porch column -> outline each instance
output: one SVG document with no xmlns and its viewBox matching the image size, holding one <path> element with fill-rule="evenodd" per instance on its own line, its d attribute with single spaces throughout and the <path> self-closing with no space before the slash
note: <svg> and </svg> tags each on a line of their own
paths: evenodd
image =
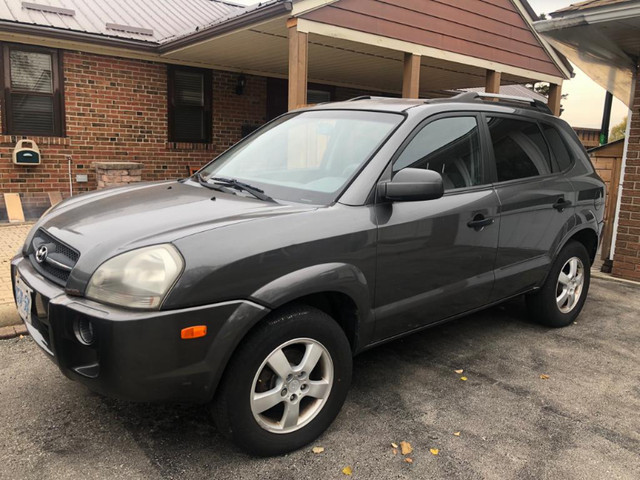
<svg viewBox="0 0 640 480">
<path fill-rule="evenodd" d="M 403 81 L 402 96 L 404 98 L 419 98 L 420 76 L 420 65 L 421 57 L 422 56 L 410 53 L 405 53 L 404 56 Z"/>
<path fill-rule="evenodd" d="M 487 70 L 486 75 L 485 92 L 488 93 L 499 94 L 500 92 L 501 77 L 501 73 L 493 70 Z"/>
<path fill-rule="evenodd" d="M 308 51 L 308 34 L 297 30 L 297 19 L 289 19 L 287 22 L 289 42 L 289 62 L 288 95 L 288 109 L 291 110 L 307 104 Z"/>
<path fill-rule="evenodd" d="M 555 116 L 559 116 L 560 112 L 562 92 L 562 84 L 550 84 L 548 101 L 548 105 L 552 112 Z"/>
</svg>

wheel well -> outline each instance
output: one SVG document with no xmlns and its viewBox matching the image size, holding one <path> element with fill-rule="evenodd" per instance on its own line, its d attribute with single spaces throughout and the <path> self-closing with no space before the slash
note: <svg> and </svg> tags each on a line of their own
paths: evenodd
<svg viewBox="0 0 640 480">
<path fill-rule="evenodd" d="M 591 229 L 583 229 L 572 236 L 569 241 L 573 240 L 578 242 L 584 245 L 588 253 L 590 260 L 592 266 L 596 257 L 598 245 L 598 237 L 596 233 Z"/>
<path fill-rule="evenodd" d="M 284 305 L 280 306 L 277 310 L 287 305 L 296 304 L 305 304 L 318 309 L 330 316 L 337 322 L 344 332 L 353 352 L 356 346 L 358 317 L 358 311 L 357 306 L 353 299 L 347 295 L 339 292 L 321 292 L 298 298 Z"/>
</svg>

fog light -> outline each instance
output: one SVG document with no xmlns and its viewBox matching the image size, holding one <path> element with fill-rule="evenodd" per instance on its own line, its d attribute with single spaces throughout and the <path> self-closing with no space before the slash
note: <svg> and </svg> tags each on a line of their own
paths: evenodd
<svg viewBox="0 0 640 480">
<path fill-rule="evenodd" d="M 78 341 L 84 345 L 90 345 L 94 343 L 95 337 L 93 326 L 90 320 L 84 319 L 79 319 L 74 322 L 74 332 L 76 337 Z"/>
</svg>

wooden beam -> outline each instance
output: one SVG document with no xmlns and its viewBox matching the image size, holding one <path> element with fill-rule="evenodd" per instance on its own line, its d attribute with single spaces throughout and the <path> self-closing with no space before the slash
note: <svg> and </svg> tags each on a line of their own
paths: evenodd
<svg viewBox="0 0 640 480">
<path fill-rule="evenodd" d="M 488 93 L 499 94 L 500 92 L 501 77 L 501 73 L 493 70 L 486 70 L 486 75 L 485 92 Z"/>
<path fill-rule="evenodd" d="M 308 54 L 308 34 L 297 30 L 297 22 L 291 21 L 287 21 L 289 41 L 289 64 L 288 109 L 291 110 L 306 105 L 307 101 Z"/>
<path fill-rule="evenodd" d="M 403 98 L 419 98 L 420 80 L 420 72 L 421 56 L 410 53 L 404 53 L 403 83 L 402 94 Z"/>
<path fill-rule="evenodd" d="M 559 116 L 560 114 L 562 94 L 562 85 L 556 84 L 550 84 L 548 101 L 548 105 L 552 112 L 555 116 Z"/>
</svg>

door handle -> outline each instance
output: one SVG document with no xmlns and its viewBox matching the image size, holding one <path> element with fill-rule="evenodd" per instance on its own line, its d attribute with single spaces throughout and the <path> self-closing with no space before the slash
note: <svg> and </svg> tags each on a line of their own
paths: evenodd
<svg viewBox="0 0 640 480">
<path fill-rule="evenodd" d="M 477 231 L 481 231 L 485 227 L 490 225 L 494 223 L 494 217 L 486 217 L 482 214 L 476 214 L 471 221 L 467 222 L 467 227 L 472 228 Z"/>
<path fill-rule="evenodd" d="M 572 202 L 564 199 L 564 197 L 560 197 L 552 206 L 552 207 L 560 212 L 572 205 Z"/>
</svg>

